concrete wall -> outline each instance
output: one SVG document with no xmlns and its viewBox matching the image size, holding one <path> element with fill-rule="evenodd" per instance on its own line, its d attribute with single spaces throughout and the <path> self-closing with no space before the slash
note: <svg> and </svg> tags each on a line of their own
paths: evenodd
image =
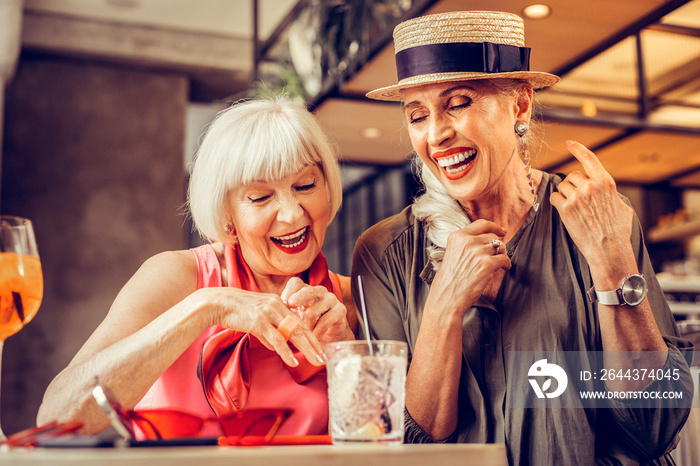
<svg viewBox="0 0 700 466">
<path fill-rule="evenodd" d="M 68 362 L 103 318 L 118 291 L 146 258 L 158 251 L 183 248 L 185 233 L 179 209 L 184 201 L 183 151 L 185 114 L 189 90 L 187 77 L 173 73 L 150 73 L 143 70 L 37 56 L 22 56 L 15 76 L 6 89 L 3 152 L 1 213 L 28 217 L 34 221 L 45 280 L 44 300 L 35 320 L 6 342 L 3 358 L 1 407 L 2 425 L 7 434 L 33 425 L 43 392 L 50 381 Z"/>
</svg>

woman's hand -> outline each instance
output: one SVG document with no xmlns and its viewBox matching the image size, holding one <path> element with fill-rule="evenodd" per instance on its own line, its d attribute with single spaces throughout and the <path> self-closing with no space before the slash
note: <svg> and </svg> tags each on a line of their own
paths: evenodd
<svg viewBox="0 0 700 466">
<path fill-rule="evenodd" d="M 458 309 L 463 313 L 482 295 L 498 270 L 507 270 L 512 266 L 502 242 L 497 249 L 493 243 L 494 239 L 501 242 L 506 232 L 495 223 L 487 220 L 479 219 L 463 228 L 451 233 L 448 239 L 444 257 L 441 265 L 431 286 L 431 294 L 439 307 Z"/>
<path fill-rule="evenodd" d="M 294 315 L 280 297 L 269 293 L 259 293 L 225 287 L 223 288 L 206 288 L 197 290 L 196 294 L 213 303 L 217 310 L 215 314 L 214 323 L 224 327 L 254 335 L 267 348 L 278 353 L 286 364 L 293 367 L 299 365 L 283 335 L 278 329 L 283 319 L 289 315 Z M 325 364 L 323 349 L 317 338 L 306 323 L 302 321 L 290 332 L 289 341 L 305 355 L 308 361 L 315 365 L 321 365 Z M 205 298 L 202 294 L 208 294 Z"/>
<path fill-rule="evenodd" d="M 614 180 L 604 168 L 596 156 L 582 144 L 567 140 L 567 148 L 583 166 L 585 174 L 577 171 L 572 172 L 558 185 L 558 191 L 551 194 L 550 201 L 557 210 L 569 234 L 590 265 L 592 270 L 598 267 L 614 270 L 627 262 L 632 255 L 631 236 L 633 217 L 633 209 L 619 197 Z M 626 269 L 625 273 L 634 273 Z"/>
<path fill-rule="evenodd" d="M 617 288 L 626 275 L 639 272 L 631 240 L 634 212 L 618 195 L 614 181 L 594 154 L 581 144 L 567 140 L 567 148 L 583 165 L 585 173 L 572 172 L 559 184 L 558 191 L 551 194 L 550 201 L 557 210 L 569 234 L 589 264 L 592 280 L 597 290 L 612 290 Z M 651 351 L 664 352 L 668 349 L 657 325 L 648 300 L 636 306 L 614 306 L 602 305 L 598 308 L 602 343 L 604 351 Z M 665 358 L 657 363 L 662 366 Z"/>
<path fill-rule="evenodd" d="M 346 307 L 337 297 L 324 286 L 309 286 L 297 277 L 293 277 L 287 283 L 281 295 L 281 299 L 294 311 L 301 317 L 303 322 L 312 330 L 314 335 L 322 342 L 328 342 L 355 339 L 348 323 Z"/>
</svg>

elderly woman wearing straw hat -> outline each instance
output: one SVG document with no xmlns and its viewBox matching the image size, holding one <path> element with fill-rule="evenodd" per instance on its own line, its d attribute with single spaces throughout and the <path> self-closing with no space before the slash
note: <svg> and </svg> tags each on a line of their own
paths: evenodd
<svg viewBox="0 0 700 466">
<path fill-rule="evenodd" d="M 639 223 L 628 201 L 617 193 L 615 183 L 593 153 L 577 142 L 567 141 L 567 148 L 582 164 L 585 172 L 573 172 L 565 177 L 531 169 L 527 144 L 532 133 L 533 91 L 557 83 L 558 76 L 529 70 L 529 49 L 524 47 L 524 26 L 518 15 L 497 12 L 454 12 L 421 17 L 401 23 L 394 32 L 399 84 L 369 92 L 370 99 L 401 101 L 412 143 L 417 155 L 426 192 L 401 213 L 377 224 L 361 236 L 354 251 L 353 276 L 362 275 L 369 314 L 368 331 L 373 338 L 408 341 L 411 359 L 406 392 L 406 441 L 505 442 L 511 464 L 665 463 L 690 409 L 685 403 L 639 406 L 621 396 L 650 398 L 649 393 L 673 389 L 688 394 L 691 386 L 685 353 L 690 344 L 680 339 L 646 252 Z M 583 387 L 614 398 L 588 404 L 579 393 Z M 635 366 L 624 366 L 624 357 L 636 354 Z M 643 377 L 643 373 L 671 374 L 667 377 Z M 596 364 L 601 353 L 604 366 Z"/>
</svg>

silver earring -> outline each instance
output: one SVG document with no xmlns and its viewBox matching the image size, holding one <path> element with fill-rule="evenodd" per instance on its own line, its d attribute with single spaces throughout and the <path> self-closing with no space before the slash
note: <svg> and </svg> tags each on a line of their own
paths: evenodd
<svg viewBox="0 0 700 466">
<path fill-rule="evenodd" d="M 527 147 L 523 137 L 529 130 L 529 125 L 524 121 L 518 121 L 515 125 L 514 130 L 521 140 L 519 142 L 521 159 L 525 165 L 526 171 L 526 175 L 533 199 L 533 208 L 536 212 L 539 207 L 539 203 L 537 200 L 537 196 L 535 192 L 531 169 L 530 158 L 527 153 Z"/>
<path fill-rule="evenodd" d="M 234 228 L 232 223 L 230 222 L 229 222 L 224 225 L 224 231 L 229 235 L 233 232 Z"/>
<path fill-rule="evenodd" d="M 528 124 L 524 121 L 517 121 L 515 125 L 514 129 L 517 134 L 522 138 L 529 130 L 529 128 Z"/>
</svg>

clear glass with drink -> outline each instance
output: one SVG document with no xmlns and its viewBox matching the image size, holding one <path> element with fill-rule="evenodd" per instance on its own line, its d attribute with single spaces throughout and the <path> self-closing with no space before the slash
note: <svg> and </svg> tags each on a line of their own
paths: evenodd
<svg viewBox="0 0 700 466">
<path fill-rule="evenodd" d="M 370 342 L 362 341 L 345 341 L 326 344 L 329 405 L 329 432 L 335 445 L 354 442 L 399 444 L 403 442 L 404 428 L 405 385 L 407 368 L 407 343 L 398 341 L 379 340 Z"/>
<path fill-rule="evenodd" d="M 26 324 L 30 322 L 37 312 L 41 303 L 43 295 L 43 276 L 32 224 L 30 220 L 19 217 L 2 215 L 0 219 L 0 362 L 2 355 L 2 349 L 5 339 L 16 333 Z M 0 442 L 6 438 L 0 427 Z"/>
</svg>

